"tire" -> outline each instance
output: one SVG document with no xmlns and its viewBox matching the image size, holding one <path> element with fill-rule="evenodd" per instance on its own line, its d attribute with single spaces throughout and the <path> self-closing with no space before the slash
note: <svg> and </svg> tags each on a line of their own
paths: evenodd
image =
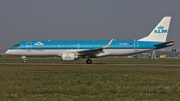
<svg viewBox="0 0 180 101">
<path fill-rule="evenodd" d="M 26 63 L 26 60 L 23 60 L 23 63 Z"/>
<path fill-rule="evenodd" d="M 91 59 L 87 59 L 86 62 L 87 64 L 91 64 L 92 62 L 92 60 Z"/>
</svg>

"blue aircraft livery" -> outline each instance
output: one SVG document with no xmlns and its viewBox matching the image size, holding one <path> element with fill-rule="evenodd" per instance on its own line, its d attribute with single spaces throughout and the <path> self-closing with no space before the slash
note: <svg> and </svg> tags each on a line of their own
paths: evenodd
<svg viewBox="0 0 180 101">
<path fill-rule="evenodd" d="M 26 56 L 58 56 L 60 57 L 62 61 L 73 61 L 82 58 L 86 58 L 86 62 L 87 64 L 91 64 L 92 62 L 91 58 L 96 58 L 110 56 L 121 56 L 135 54 L 163 48 L 168 47 L 174 45 L 174 41 L 166 41 L 166 40 L 171 19 L 172 18 L 168 16 L 163 18 L 151 33 L 147 36 L 138 40 L 118 40 L 114 39 L 106 40 L 51 40 L 31 41 L 23 41 L 16 44 L 10 48 L 5 53 L 9 55 L 20 56 L 25 64 L 27 61 Z M 167 33 L 165 34 L 156 34 L 158 33 Z"/>
</svg>

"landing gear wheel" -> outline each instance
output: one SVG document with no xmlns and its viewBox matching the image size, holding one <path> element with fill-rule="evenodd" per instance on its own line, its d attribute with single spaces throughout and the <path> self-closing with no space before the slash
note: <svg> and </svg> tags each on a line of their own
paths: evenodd
<svg viewBox="0 0 180 101">
<path fill-rule="evenodd" d="M 23 63 L 26 63 L 28 61 L 24 60 L 23 59 Z"/>
<path fill-rule="evenodd" d="M 92 62 L 92 60 L 91 59 L 87 59 L 86 62 L 87 64 L 91 64 Z"/>
<path fill-rule="evenodd" d="M 23 63 L 26 63 L 27 61 L 26 56 L 21 56 L 22 60 L 23 58 Z"/>
</svg>

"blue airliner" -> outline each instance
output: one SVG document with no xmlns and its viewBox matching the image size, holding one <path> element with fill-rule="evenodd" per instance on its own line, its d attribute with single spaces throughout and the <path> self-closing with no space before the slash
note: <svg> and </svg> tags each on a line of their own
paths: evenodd
<svg viewBox="0 0 180 101">
<path fill-rule="evenodd" d="M 70 41 L 64 40 L 65 41 L 59 40 L 52 40 L 32 41 L 26 41 L 20 42 L 16 44 L 6 51 L 6 54 L 11 55 L 17 56 L 21 56 L 23 60 L 24 63 L 26 63 L 26 56 L 57 56 L 61 57 L 61 60 L 66 61 L 73 61 L 82 58 L 87 58 L 86 63 L 91 65 L 92 61 L 90 58 L 95 58 L 109 56 L 121 56 L 135 54 L 163 48 L 168 47 L 174 45 L 174 41 L 166 41 L 167 36 L 168 34 L 171 17 L 166 15 L 152 31 L 149 35 L 143 38 L 136 40 L 118 40 L 114 39 L 106 40 L 74 40 Z"/>
</svg>

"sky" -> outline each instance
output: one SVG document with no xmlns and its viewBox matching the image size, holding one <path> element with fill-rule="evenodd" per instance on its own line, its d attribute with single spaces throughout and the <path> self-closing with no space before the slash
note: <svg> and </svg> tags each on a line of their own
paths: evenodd
<svg viewBox="0 0 180 101">
<path fill-rule="evenodd" d="M 122 40 L 139 39 L 148 35 L 160 21 L 164 16 L 172 16 L 172 18 L 168 36 L 167 39 L 168 41 L 173 40 L 175 41 L 175 45 L 169 48 L 180 49 L 180 35 L 179 31 L 180 15 L 179 9 L 180 11 L 180 0 L 0 0 L 0 48 L 3 48 L 3 52 L 4 51 L 9 48 L 13 45 L 21 41 L 32 40 L 84 40 L 103 40 L 118 39 Z"/>
</svg>

